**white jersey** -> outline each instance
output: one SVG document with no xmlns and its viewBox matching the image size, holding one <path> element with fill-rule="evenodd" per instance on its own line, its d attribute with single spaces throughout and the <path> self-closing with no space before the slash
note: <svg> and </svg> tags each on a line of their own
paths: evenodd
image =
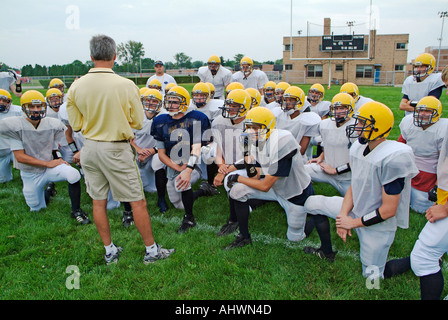
<svg viewBox="0 0 448 320">
<path fill-rule="evenodd" d="M 443 141 L 441 151 L 439 157 L 437 170 L 438 182 L 438 187 L 443 190 L 448 191 L 448 130 L 446 130 L 445 135 L 445 137 Z"/>
<path fill-rule="evenodd" d="M 429 94 L 432 91 L 440 87 L 445 85 L 441 78 L 441 73 L 432 73 L 426 78 L 420 82 L 416 81 L 413 75 L 407 77 L 403 83 L 402 90 L 403 95 L 408 95 L 408 100 L 413 101 L 418 101 Z M 404 115 L 412 114 L 412 111 L 406 111 Z"/>
<path fill-rule="evenodd" d="M 151 80 L 155 79 L 159 80 L 162 86 L 162 88 L 161 92 L 164 97 L 165 92 L 165 88 L 168 83 L 172 83 L 177 84 L 177 83 L 174 78 L 170 75 L 166 73 L 165 73 L 161 76 L 159 76 L 155 74 L 148 78 L 146 85 L 146 87 L 149 87 L 149 84 Z"/>
<path fill-rule="evenodd" d="M 314 107 L 306 98 L 303 108 L 304 110 L 309 107 L 311 112 L 313 112 L 317 114 L 322 118 L 325 116 L 327 116 L 330 110 L 331 102 L 329 101 L 325 101 L 323 100 L 318 102 Z"/>
<path fill-rule="evenodd" d="M 222 66 L 220 66 L 216 74 L 213 75 L 207 65 L 199 68 L 197 74 L 201 82 L 208 82 L 213 84 L 215 88 L 215 98 L 223 98 L 225 89 L 228 84 L 232 81 L 232 72 L 228 69 Z"/>
<path fill-rule="evenodd" d="M 415 164 L 412 149 L 408 146 L 402 143 L 396 141 L 386 140 L 378 145 L 364 157 L 363 153 L 367 145 L 360 144 L 357 140 L 350 148 L 350 163 L 352 174 L 352 181 L 353 207 L 352 211 L 357 219 L 376 210 L 382 205 L 382 198 L 383 186 L 400 178 L 405 178 L 405 182 L 403 190 L 401 191 L 399 203 L 395 216 L 383 222 L 379 228 L 383 228 L 388 231 L 393 231 L 397 227 L 408 228 L 409 224 L 409 209 L 410 201 L 411 179 L 418 174 L 418 170 Z"/>
<path fill-rule="evenodd" d="M 448 126 L 448 119 L 441 118 L 435 123 L 426 129 L 424 130 L 420 127 L 414 125 L 413 120 L 413 115 L 411 114 L 403 118 L 399 125 L 402 137 L 406 140 L 406 144 L 412 148 L 415 158 L 415 162 L 418 169 L 425 172 L 437 174 L 437 165 L 441 148 Z"/>
<path fill-rule="evenodd" d="M 10 108 L 9 108 L 8 112 L 0 112 L 0 121 L 11 117 L 22 116 L 22 110 L 20 106 L 14 105 L 11 104 Z M 5 156 L 11 152 L 9 142 L 9 138 L 4 137 L 0 135 L 0 157 L 4 157 Z"/>
<path fill-rule="evenodd" d="M 224 160 L 226 164 L 232 164 L 241 161 L 243 158 L 243 151 L 240 145 L 240 137 L 244 129 L 244 120 L 237 124 L 234 124 L 231 119 L 225 118 L 221 115 L 214 119 L 211 125 L 212 130 L 213 138 L 221 150 Z"/>
<path fill-rule="evenodd" d="M 349 139 L 346 135 L 346 127 L 355 123 L 355 119 L 351 119 L 339 127 L 336 126 L 336 122 L 328 118 L 321 121 L 319 125 L 319 132 L 322 138 L 322 145 L 324 149 L 324 162 L 335 168 L 345 164 L 349 163 L 349 152 L 350 146 L 358 139 L 354 138 Z M 337 178 L 343 180 L 351 180 L 351 171 L 342 174 L 336 176 Z"/>
<path fill-rule="evenodd" d="M 249 88 L 253 88 L 259 90 L 264 88 L 264 86 L 268 80 L 268 79 L 266 75 L 263 71 L 259 70 L 253 70 L 247 78 L 242 71 L 235 72 L 232 76 L 232 82 L 237 82 L 242 83 L 245 89 Z"/>
<path fill-rule="evenodd" d="M 66 110 L 66 106 L 67 104 L 65 101 L 60 107 L 58 112 L 54 111 L 51 107 L 47 106 L 46 111 L 46 117 L 54 118 L 57 119 L 61 120 L 64 124 L 69 125 L 71 124 L 67 123 L 66 123 L 62 120 L 60 111 L 63 109 Z M 68 144 L 65 134 L 59 142 L 59 144 L 62 146 L 67 146 Z"/>
<path fill-rule="evenodd" d="M 133 130 L 135 137 L 135 141 L 134 141 L 137 146 L 144 149 L 149 149 L 155 147 L 156 143 L 156 141 L 152 135 L 151 134 L 151 128 L 154 118 L 155 118 L 160 115 L 163 114 L 167 113 L 167 111 L 163 109 L 160 112 L 151 119 L 148 119 L 145 115 L 142 128 L 138 130 L 137 129 L 133 129 Z"/>
<path fill-rule="evenodd" d="M 276 108 L 280 108 L 281 110 L 281 105 L 276 101 L 272 101 L 274 102 L 271 102 L 265 105 L 265 107 L 271 110 L 272 111 Z"/>
<path fill-rule="evenodd" d="M 319 135 L 319 123 L 321 122 L 321 118 L 317 114 L 310 112 L 305 112 L 300 114 L 293 119 L 285 112 L 279 107 L 271 109 L 276 119 L 276 128 L 290 131 L 299 143 L 304 136 L 311 137 Z"/>
<path fill-rule="evenodd" d="M 373 101 L 373 99 L 369 98 L 359 95 L 359 99 L 355 102 L 355 110 L 354 110 L 355 112 L 358 111 L 361 106 L 368 102 Z"/>
<path fill-rule="evenodd" d="M 210 122 L 211 122 L 220 115 L 222 114 L 222 109 L 219 109 L 224 106 L 224 102 L 223 100 L 215 99 L 210 99 L 208 103 L 204 106 L 200 108 L 198 108 L 194 103 L 192 98 L 190 102 L 187 112 L 194 110 L 200 111 L 201 112 L 205 114 L 209 118 Z"/>
<path fill-rule="evenodd" d="M 299 195 L 302 194 L 303 190 L 310 184 L 311 178 L 305 169 L 300 152 L 300 146 L 291 133 L 288 130 L 274 129 L 266 142 L 262 147 L 253 145 L 251 146 L 250 153 L 261 166 L 262 175 L 273 175 L 277 172 L 278 166 L 278 162 L 295 150 L 297 151 L 292 159 L 291 169 L 289 175 L 286 177 L 279 177 L 272 187 L 276 194 L 287 200 Z"/>
<path fill-rule="evenodd" d="M 43 118 L 36 129 L 24 116 L 22 116 L 8 118 L 7 120 L 1 120 L 2 122 L 0 126 L 0 134 L 9 138 L 12 151 L 19 150 L 24 150 L 26 154 L 40 160 L 49 161 L 53 160 L 52 151 L 58 149 L 58 143 L 65 134 L 66 127 L 59 119 L 51 118 Z M 43 173 L 47 168 L 33 166 L 20 163 L 14 158 L 14 167 L 19 170 L 34 173 Z"/>
</svg>

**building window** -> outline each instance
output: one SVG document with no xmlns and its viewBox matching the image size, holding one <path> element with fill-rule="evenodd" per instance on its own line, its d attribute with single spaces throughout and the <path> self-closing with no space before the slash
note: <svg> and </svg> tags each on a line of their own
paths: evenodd
<svg viewBox="0 0 448 320">
<path fill-rule="evenodd" d="M 395 71 L 404 71 L 404 67 L 406 66 L 402 65 L 395 65 Z"/>
<path fill-rule="evenodd" d="M 308 65 L 307 68 L 307 77 L 322 77 L 323 69 L 322 65 Z"/>
<path fill-rule="evenodd" d="M 373 66 L 371 65 L 357 65 L 356 68 L 356 78 L 373 78 Z"/>
<path fill-rule="evenodd" d="M 285 64 L 285 70 L 293 70 L 293 65 L 291 64 Z"/>
<path fill-rule="evenodd" d="M 285 44 L 285 51 L 294 51 L 294 45 L 292 44 Z"/>
<path fill-rule="evenodd" d="M 396 43 L 396 50 L 403 50 L 407 49 L 407 44 L 405 43 Z"/>
<path fill-rule="evenodd" d="M 335 71 L 343 71 L 343 65 L 341 64 L 337 64 L 335 67 Z"/>
</svg>

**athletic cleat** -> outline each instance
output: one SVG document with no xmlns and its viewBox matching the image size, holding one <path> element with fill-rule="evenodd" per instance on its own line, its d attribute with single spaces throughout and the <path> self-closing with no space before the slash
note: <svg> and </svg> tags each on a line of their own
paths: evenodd
<svg viewBox="0 0 448 320">
<path fill-rule="evenodd" d="M 237 230 L 239 225 L 238 222 L 233 222 L 229 220 L 228 220 L 225 225 L 222 226 L 220 230 L 217 234 L 217 236 L 222 236 L 230 234 Z"/>
<path fill-rule="evenodd" d="M 145 265 L 156 262 L 158 260 L 164 259 L 168 258 L 171 254 L 175 252 L 175 249 L 165 249 L 163 248 L 159 245 L 157 245 L 157 253 L 156 255 L 152 255 L 146 251 L 143 261 Z"/>
<path fill-rule="evenodd" d="M 181 225 L 178 229 L 178 233 L 183 233 L 190 229 L 191 228 L 193 228 L 196 224 L 194 217 L 193 217 L 190 219 L 186 217 L 184 217 Z"/>
<path fill-rule="evenodd" d="M 71 216 L 78 222 L 82 224 L 90 224 L 91 222 L 87 216 L 87 214 L 80 209 L 78 209 L 76 210 L 71 212 Z"/>
<path fill-rule="evenodd" d="M 162 213 L 166 212 L 168 210 L 168 206 L 165 199 L 163 198 L 159 198 L 157 204 L 158 208 L 159 206 L 159 211 Z"/>
<path fill-rule="evenodd" d="M 117 247 L 117 252 L 114 254 L 110 253 L 105 255 L 105 259 L 106 265 L 115 264 L 118 262 L 118 258 L 120 253 L 123 251 L 122 247 Z"/>
<path fill-rule="evenodd" d="M 335 258 L 336 255 L 338 251 L 335 251 L 329 254 L 325 255 L 321 248 L 315 248 L 308 246 L 307 246 L 303 249 L 305 253 L 315 255 L 319 257 L 320 259 L 329 261 L 330 262 L 334 262 Z"/>
<path fill-rule="evenodd" d="M 206 196 L 212 196 L 220 194 L 220 193 L 217 189 L 217 188 L 211 185 L 206 181 L 202 181 L 199 186 L 199 189 L 204 191 Z"/>
<path fill-rule="evenodd" d="M 54 182 L 49 182 L 44 192 L 45 196 L 45 202 L 47 206 L 50 202 L 50 198 L 56 195 L 57 191 L 55 190 L 55 186 Z"/>
<path fill-rule="evenodd" d="M 231 250 L 231 249 L 243 247 L 247 245 L 251 245 L 252 243 L 252 241 L 250 237 L 249 238 L 245 238 L 240 234 L 238 234 L 236 238 L 230 245 L 223 249 L 226 250 Z"/>
<path fill-rule="evenodd" d="M 123 214 L 122 222 L 124 227 L 127 228 L 134 224 L 133 213 L 132 211 L 124 211 Z"/>
</svg>

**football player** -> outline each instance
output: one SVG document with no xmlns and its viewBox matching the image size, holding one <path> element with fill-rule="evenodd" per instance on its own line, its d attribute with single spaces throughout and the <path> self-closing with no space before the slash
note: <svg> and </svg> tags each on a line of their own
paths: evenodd
<svg viewBox="0 0 448 320">
<path fill-rule="evenodd" d="M 186 210 L 181 225 L 178 230 L 179 233 L 185 232 L 196 225 L 195 218 L 193 212 L 194 195 L 191 186 L 202 176 L 198 165 L 201 158 L 201 149 L 202 145 L 210 141 L 203 141 L 203 135 L 206 130 L 210 128 L 210 124 L 209 120 L 205 114 L 196 110 L 186 112 L 190 103 L 190 95 L 186 89 L 180 86 L 174 86 L 168 93 L 166 97 L 165 107 L 169 114 L 162 114 L 154 119 L 151 129 L 151 134 L 156 141 L 156 145 L 160 159 L 167 167 L 167 190 L 170 201 L 176 208 Z"/>
<path fill-rule="evenodd" d="M 260 91 L 261 94 L 264 94 L 263 91 L 264 86 L 268 79 L 266 75 L 263 71 L 259 70 L 253 68 L 253 61 L 250 57 L 244 56 L 240 61 L 240 70 L 236 72 L 232 75 L 232 82 L 239 82 L 243 84 L 244 88 L 254 88 Z"/>
<path fill-rule="evenodd" d="M 47 105 L 44 96 L 36 90 L 29 90 L 22 95 L 21 100 L 22 109 L 27 117 L 15 117 L 4 120 L 0 128 L 0 133 L 10 138 L 11 148 L 14 153 L 14 165 L 20 172 L 23 184 L 23 193 L 27 204 L 31 211 L 38 211 L 46 207 L 44 192 L 44 187 L 48 182 L 67 181 L 72 208 L 71 216 L 82 224 L 88 224 L 90 221 L 80 207 L 81 194 L 80 173 L 61 158 L 57 148 L 58 141 L 65 135 L 65 126 L 59 119 L 45 118 Z"/>
<path fill-rule="evenodd" d="M 400 110 L 404 110 L 406 115 L 413 114 L 415 106 L 420 99 L 426 96 L 433 96 L 439 99 L 445 85 L 441 78 L 441 73 L 433 73 L 435 67 L 436 61 L 435 57 L 429 53 L 422 53 L 416 57 L 413 63 L 413 75 L 408 76 L 403 82 L 402 91 L 403 95 L 399 107 Z"/>
<path fill-rule="evenodd" d="M 215 95 L 210 99 L 224 99 L 224 92 L 227 85 L 231 82 L 232 74 L 230 70 L 226 68 L 221 65 L 221 59 L 216 55 L 212 55 L 209 59 L 207 65 L 199 68 L 197 74 L 201 82 L 214 84 L 215 91 Z"/>
<path fill-rule="evenodd" d="M 61 79 L 57 78 L 54 78 L 50 80 L 49 87 L 48 89 L 50 89 L 54 88 L 60 90 L 63 95 L 63 102 L 65 102 L 67 97 L 65 95 L 65 85 L 63 81 Z"/>
<path fill-rule="evenodd" d="M 226 87 L 225 92 L 225 97 L 227 97 L 227 96 L 232 90 L 237 89 L 245 89 L 244 85 L 239 82 L 232 82 Z"/>
<path fill-rule="evenodd" d="M 435 199 L 429 200 L 429 194 L 437 189 L 437 164 L 445 133 L 448 127 L 448 119 L 440 118 L 442 113 L 442 104 L 438 99 L 432 96 L 428 96 L 419 100 L 412 115 L 405 116 L 400 123 L 401 134 L 398 141 L 405 143 L 412 148 L 419 174 L 411 180 L 411 209 L 419 213 L 424 214 L 429 207 L 432 206 Z"/>
<path fill-rule="evenodd" d="M 340 89 L 340 93 L 346 93 L 350 94 L 353 98 L 355 102 L 355 112 L 364 104 L 368 102 L 373 101 L 371 98 L 365 97 L 361 95 L 360 94 L 359 89 L 357 85 L 351 82 L 347 82 L 342 85 Z"/>
<path fill-rule="evenodd" d="M 273 81 L 268 81 L 264 86 L 262 99 L 261 100 L 260 105 L 262 106 L 266 106 L 276 100 L 275 93 L 276 83 Z"/>
<path fill-rule="evenodd" d="M 283 103 L 283 95 L 286 89 L 287 89 L 291 86 L 289 83 L 285 82 L 279 82 L 275 87 L 275 100 L 266 105 L 266 107 L 272 110 L 276 107 L 281 107 Z"/>
<path fill-rule="evenodd" d="M 0 136 L 0 183 L 4 183 L 13 180 L 12 168 L 11 164 L 13 161 L 13 153 L 10 148 L 8 139 Z M 20 116 L 22 115 L 22 111 L 20 107 L 12 104 L 12 98 L 10 94 L 7 90 L 0 89 L 0 120 L 2 120 L 11 117 Z"/>
<path fill-rule="evenodd" d="M 321 119 L 316 113 L 310 112 L 302 112 L 305 100 L 305 94 L 302 89 L 296 86 L 289 86 L 284 92 L 282 97 L 283 101 L 282 106 L 271 109 L 276 119 L 276 126 L 278 129 L 282 129 L 290 131 L 296 139 L 301 147 L 299 152 L 304 155 L 309 144 L 311 137 L 318 135 L 318 130 Z"/>
<path fill-rule="evenodd" d="M 300 146 L 294 137 L 289 131 L 275 128 L 276 118 L 270 109 L 263 107 L 257 107 L 252 109 L 247 113 L 245 121 L 245 131 L 241 137 L 243 146 L 244 166 L 243 173 L 237 171 L 228 175 L 225 180 L 225 185 L 229 190 L 229 199 L 230 213 L 228 221 L 221 229 L 221 235 L 229 234 L 224 231 L 232 224 L 238 221 L 239 233 L 235 240 L 225 249 L 230 249 L 247 245 L 252 242 L 249 230 L 250 199 L 257 199 L 271 201 L 277 201 L 285 210 L 288 224 L 287 237 L 290 241 L 300 241 L 305 237 L 304 230 L 306 215 L 303 205 L 308 196 L 314 193 L 310 177 L 305 171 L 300 151 Z"/>
<path fill-rule="evenodd" d="M 350 165 L 352 173 L 352 180 L 345 197 L 327 197 L 319 195 L 309 197 L 305 204 L 306 211 L 312 215 L 316 214 L 323 218 L 320 223 L 314 222 L 321 241 L 321 248 L 304 247 L 304 252 L 311 254 L 315 254 L 321 258 L 333 261 L 335 254 L 332 250 L 328 217 L 336 218 L 337 235 L 345 242 L 354 228 L 356 232 L 360 243 L 360 256 L 363 276 L 373 279 L 383 278 L 388 252 L 394 240 L 397 227 L 408 228 L 409 224 L 410 181 L 418 172 L 414 160 L 412 149 L 405 144 L 387 139 L 394 123 L 394 116 L 391 110 L 385 105 L 375 101 L 364 104 L 353 116 L 355 123 L 347 127 L 347 137 L 359 139 L 350 147 Z"/>
<path fill-rule="evenodd" d="M 352 117 L 354 110 L 354 101 L 352 97 L 345 93 L 339 93 L 334 96 L 331 102 L 330 110 L 328 114 L 329 118 L 322 120 L 319 124 L 319 134 L 322 138 L 322 142 L 323 150 L 319 156 L 308 161 L 305 167 L 313 182 L 329 183 L 338 191 L 341 196 L 344 196 L 351 182 L 351 173 L 349 161 L 349 149 L 352 143 L 356 141 L 354 138 L 348 139 L 346 135 L 346 130 L 347 126 L 352 125 L 355 121 Z"/>
</svg>

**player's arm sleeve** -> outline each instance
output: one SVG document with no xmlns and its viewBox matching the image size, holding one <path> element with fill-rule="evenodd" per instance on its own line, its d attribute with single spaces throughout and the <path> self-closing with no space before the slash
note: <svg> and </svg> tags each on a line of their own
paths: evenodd
<svg viewBox="0 0 448 320">
<path fill-rule="evenodd" d="M 292 166 L 292 161 L 294 156 L 297 152 L 299 150 L 295 149 L 294 150 L 277 162 L 270 166 L 268 170 L 268 174 L 273 176 L 280 177 L 288 177 Z"/>
<path fill-rule="evenodd" d="M 442 91 L 445 87 L 445 85 L 443 86 L 441 86 L 435 89 L 434 89 L 428 93 L 428 96 L 433 96 L 437 98 L 438 99 L 440 99 L 440 97 L 442 93 Z"/>
</svg>

